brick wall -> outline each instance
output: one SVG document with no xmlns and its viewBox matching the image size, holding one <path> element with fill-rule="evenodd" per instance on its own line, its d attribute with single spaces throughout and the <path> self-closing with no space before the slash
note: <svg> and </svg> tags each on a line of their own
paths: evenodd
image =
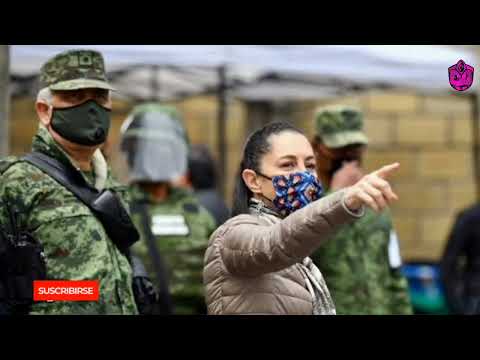
<svg viewBox="0 0 480 360">
<path fill-rule="evenodd" d="M 309 102 L 297 107 L 293 115 L 294 121 L 309 133 L 313 133 L 312 117 L 317 106 L 325 104 L 348 104 L 360 107 L 365 113 L 365 128 L 370 140 L 370 144 L 365 160 L 365 168 L 370 171 L 385 164 L 397 161 L 401 162 L 401 168 L 392 180 L 395 189 L 400 199 L 392 208 L 395 224 L 400 238 L 403 257 L 407 260 L 419 259 L 438 260 L 443 251 L 447 237 L 456 213 L 461 209 L 475 201 L 475 184 L 473 174 L 471 113 L 471 103 L 467 97 L 454 95 L 442 96 L 424 96 L 407 92 L 369 92 L 363 95 L 340 98 L 330 101 Z"/>
<path fill-rule="evenodd" d="M 369 92 L 362 95 L 345 97 L 327 101 L 313 101 L 298 103 L 290 108 L 292 121 L 305 130 L 309 135 L 313 134 L 312 118 L 316 107 L 323 104 L 341 103 L 359 106 L 366 114 L 366 131 L 370 139 L 370 144 L 365 161 L 367 170 L 373 170 L 384 164 L 399 161 L 402 165 L 392 182 L 401 200 L 392 209 L 396 228 L 399 234 L 403 256 L 406 260 L 418 258 L 436 260 L 440 257 L 455 214 L 461 209 L 475 201 L 475 189 L 472 162 L 471 105 L 465 96 L 423 96 L 407 92 Z M 215 97 L 196 97 L 176 104 L 184 115 L 186 127 L 192 143 L 207 143 L 218 160 L 216 122 L 217 105 Z M 233 190 L 233 183 L 240 159 L 242 147 L 249 130 L 247 107 L 241 101 L 233 100 L 229 102 L 227 114 L 227 162 L 226 198 L 229 203 Z M 36 130 L 37 122 L 32 99 L 18 99 L 11 106 L 11 127 L 12 153 L 19 154 L 29 150 L 32 137 Z M 110 140 L 114 150 L 117 146 L 120 125 L 131 107 L 129 103 L 115 102 Z M 125 180 L 125 163 L 115 150 L 110 163 L 121 180 Z"/>
</svg>

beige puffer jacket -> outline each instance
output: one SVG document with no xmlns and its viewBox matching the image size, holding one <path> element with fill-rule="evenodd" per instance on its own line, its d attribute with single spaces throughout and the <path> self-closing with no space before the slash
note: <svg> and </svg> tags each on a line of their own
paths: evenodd
<svg viewBox="0 0 480 360">
<path fill-rule="evenodd" d="M 204 267 L 204 283 L 206 287 L 206 300 L 209 315 L 232 314 L 282 314 L 311 315 L 313 311 L 312 296 L 306 286 L 299 264 L 317 248 L 339 227 L 363 215 L 363 208 L 357 213 L 349 212 L 343 201 L 344 189 L 314 202 L 283 219 L 277 218 L 272 222 L 267 215 L 254 211 L 249 214 L 239 215 L 227 221 L 212 234 L 205 256 Z"/>
</svg>

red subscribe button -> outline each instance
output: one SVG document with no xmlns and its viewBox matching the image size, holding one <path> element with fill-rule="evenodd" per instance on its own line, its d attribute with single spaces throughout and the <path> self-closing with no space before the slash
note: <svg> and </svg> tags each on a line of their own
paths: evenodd
<svg viewBox="0 0 480 360">
<path fill-rule="evenodd" d="M 99 280 L 89 281 L 44 281 L 34 281 L 34 292 L 33 297 L 34 301 L 98 301 L 99 297 Z"/>
</svg>

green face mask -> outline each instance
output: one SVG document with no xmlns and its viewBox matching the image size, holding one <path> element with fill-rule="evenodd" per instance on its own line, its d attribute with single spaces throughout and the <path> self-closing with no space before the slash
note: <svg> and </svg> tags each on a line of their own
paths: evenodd
<svg viewBox="0 0 480 360">
<path fill-rule="evenodd" d="M 110 110 L 100 105 L 95 100 L 90 100 L 82 104 L 62 109 L 54 108 L 53 111 L 51 123 L 52 128 L 60 135 L 66 139 L 74 143 L 84 145 L 93 146 L 102 144 L 107 138 L 110 126 Z"/>
</svg>

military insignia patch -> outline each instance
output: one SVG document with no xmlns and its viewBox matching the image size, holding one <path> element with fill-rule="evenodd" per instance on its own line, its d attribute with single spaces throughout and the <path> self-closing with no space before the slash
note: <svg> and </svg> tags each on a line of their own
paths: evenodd
<svg viewBox="0 0 480 360">
<path fill-rule="evenodd" d="M 185 236 L 189 235 L 190 231 L 184 216 L 179 214 L 180 215 L 153 215 L 151 219 L 151 230 L 154 236 Z"/>
</svg>

